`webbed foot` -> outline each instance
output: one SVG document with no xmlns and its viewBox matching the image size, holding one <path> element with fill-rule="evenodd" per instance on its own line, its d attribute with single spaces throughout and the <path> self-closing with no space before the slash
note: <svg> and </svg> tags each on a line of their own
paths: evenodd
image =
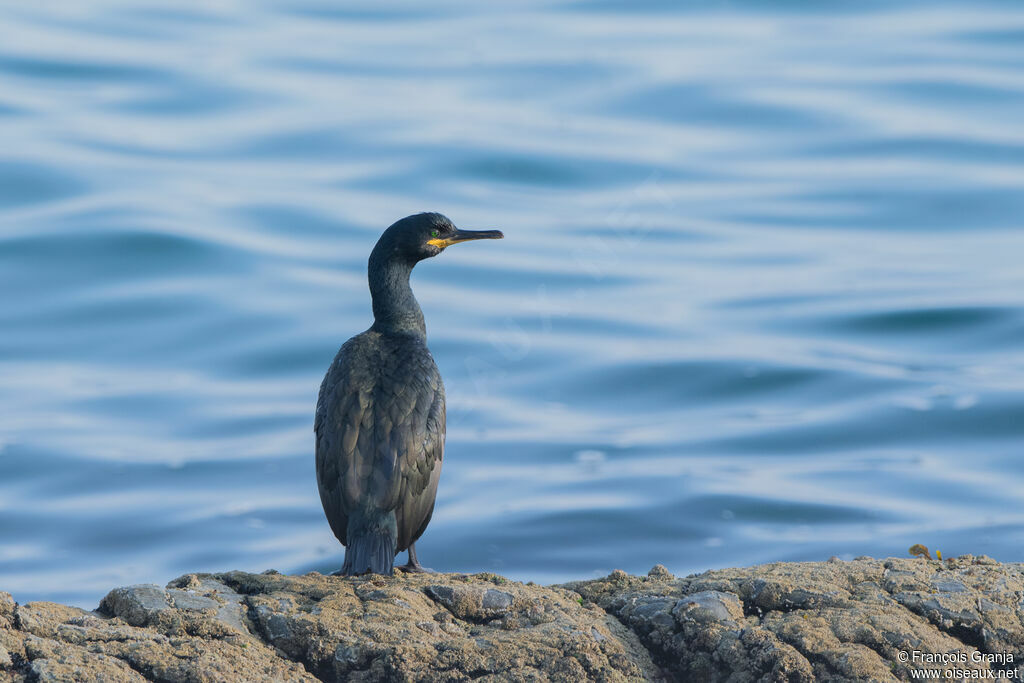
<svg viewBox="0 0 1024 683">
<path fill-rule="evenodd" d="M 436 571 L 428 568 L 426 568 L 419 564 L 416 553 L 414 543 L 408 547 L 408 560 L 407 564 L 395 568 L 405 572 L 412 573 L 437 573 Z"/>
</svg>

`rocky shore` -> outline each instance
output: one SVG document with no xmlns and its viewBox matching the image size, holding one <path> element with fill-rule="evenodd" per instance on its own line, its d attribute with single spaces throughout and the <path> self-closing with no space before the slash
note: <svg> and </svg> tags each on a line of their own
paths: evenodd
<svg viewBox="0 0 1024 683">
<path fill-rule="evenodd" d="M 187 574 L 166 586 L 140 585 L 114 589 L 93 612 L 52 603 L 17 604 L 8 593 L 0 593 L 0 681 L 465 681 L 825 681 L 911 681 L 916 670 L 937 670 L 939 679 L 1024 679 L 1024 565 L 1002 564 L 985 557 L 964 556 L 940 561 L 923 558 L 771 564 L 675 578 L 659 565 L 642 578 L 617 571 L 604 578 L 549 587 L 512 582 L 494 574 L 436 574 L 339 578 L 315 574 L 290 576 L 274 573 Z"/>
</svg>

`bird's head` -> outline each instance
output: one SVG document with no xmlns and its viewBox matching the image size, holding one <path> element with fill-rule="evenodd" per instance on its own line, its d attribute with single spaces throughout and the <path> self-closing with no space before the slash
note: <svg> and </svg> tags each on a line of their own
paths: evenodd
<svg viewBox="0 0 1024 683">
<path fill-rule="evenodd" d="M 437 213 L 420 213 L 402 219 L 394 223 L 383 233 L 374 250 L 378 255 L 388 259 L 401 259 L 413 264 L 421 260 L 438 255 L 447 247 L 462 242 L 480 239 L 497 239 L 504 238 L 502 232 L 495 230 L 476 231 L 459 229 L 444 215 Z"/>
</svg>

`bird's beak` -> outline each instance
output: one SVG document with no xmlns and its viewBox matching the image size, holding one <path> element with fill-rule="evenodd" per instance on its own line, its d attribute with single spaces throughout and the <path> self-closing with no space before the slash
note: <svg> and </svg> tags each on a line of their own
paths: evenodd
<svg viewBox="0 0 1024 683">
<path fill-rule="evenodd" d="M 428 244 L 435 246 L 442 249 L 455 243 L 481 239 L 499 239 L 503 238 L 503 232 L 496 230 L 490 230 L 478 231 L 457 229 L 455 232 L 450 234 L 445 237 L 428 240 Z"/>
</svg>

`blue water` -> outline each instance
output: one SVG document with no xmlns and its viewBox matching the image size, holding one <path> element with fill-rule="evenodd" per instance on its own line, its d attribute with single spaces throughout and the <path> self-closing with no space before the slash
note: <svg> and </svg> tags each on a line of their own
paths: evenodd
<svg viewBox="0 0 1024 683">
<path fill-rule="evenodd" d="M 404 214 L 437 209 L 468 229 L 502 228 L 506 240 L 459 246 L 417 268 L 413 279 L 449 396 L 448 447 L 435 516 L 419 547 L 423 563 L 443 571 L 496 571 L 517 579 L 550 582 L 664 564 L 677 574 L 768 561 L 904 554 L 910 545 L 1024 561 L 1024 8 L 1020 4 L 730 3 L 521 2 L 500 10 L 444 2 L 366 5 L 348 10 L 328 0 L 181 2 L 6 3 L 0 15 L 0 587 L 20 600 L 51 599 L 92 607 L 112 585 L 166 581 L 187 571 L 335 569 L 343 556 L 323 517 L 314 480 L 312 418 L 319 383 L 339 344 L 371 322 L 364 264 L 379 231 Z"/>
</svg>

